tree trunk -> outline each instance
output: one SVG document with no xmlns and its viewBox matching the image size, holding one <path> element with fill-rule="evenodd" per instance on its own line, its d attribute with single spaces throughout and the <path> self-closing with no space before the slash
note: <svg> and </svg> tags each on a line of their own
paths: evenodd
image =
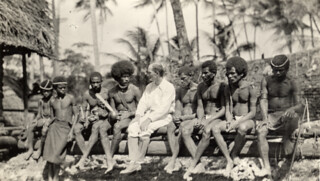
<svg viewBox="0 0 320 181">
<path fill-rule="evenodd" d="M 170 0 L 173 11 L 174 18 L 176 29 L 180 51 L 181 56 L 184 58 L 183 63 L 183 64 L 187 63 L 188 64 L 193 64 L 193 58 L 191 54 L 191 49 L 187 34 L 187 31 L 185 25 L 182 9 L 181 5 L 180 0 Z"/>
<path fill-rule="evenodd" d="M 100 67 L 99 55 L 98 42 L 97 28 L 95 12 L 96 4 L 96 0 L 90 0 L 90 8 L 91 22 L 92 28 L 93 46 L 94 55 L 95 65 L 95 71 L 98 71 L 99 73 Z"/>
<path fill-rule="evenodd" d="M 165 0 L 165 6 L 166 20 L 166 33 L 168 45 L 168 55 L 171 55 L 171 49 L 170 42 L 169 27 L 168 12 L 168 5 L 167 0 Z"/>
<path fill-rule="evenodd" d="M 44 81 L 44 71 L 45 73 L 44 66 L 43 57 L 39 55 L 39 59 L 40 73 L 40 82 Z"/>
<path fill-rule="evenodd" d="M 254 29 L 254 45 L 256 45 L 256 33 L 257 27 L 255 24 Z M 254 53 L 253 57 L 255 57 L 252 59 L 256 60 L 256 46 L 254 46 Z"/>
<path fill-rule="evenodd" d="M 213 33 L 212 31 L 213 35 L 213 42 L 215 42 L 215 24 L 214 26 L 215 20 L 215 5 L 214 0 L 212 0 L 212 19 Z M 216 57 L 216 51 L 214 45 L 213 48 L 214 57 Z"/>
<path fill-rule="evenodd" d="M 162 42 L 161 34 L 160 29 L 160 27 L 157 15 L 156 6 L 155 2 L 156 1 L 152 0 L 152 4 L 154 9 L 154 13 L 156 24 L 159 37 L 160 45 L 163 56 L 165 56 L 164 49 Z M 153 61 L 152 59 L 151 61 Z"/>
<path fill-rule="evenodd" d="M 200 55 L 199 42 L 200 44 L 199 39 L 199 16 L 198 18 L 199 14 L 198 0 L 193 1 L 195 2 L 196 18 L 196 34 L 197 50 L 197 61 L 201 60 L 200 59 Z"/>
<path fill-rule="evenodd" d="M 27 73 L 27 56 L 26 54 L 22 54 L 22 59 L 23 75 L 23 95 L 24 111 L 24 125 L 27 125 L 28 124 L 27 120 L 28 121 L 28 91 L 29 91 L 28 88 L 28 83 L 27 78 L 28 80 Z"/>
<path fill-rule="evenodd" d="M 57 10 L 55 4 L 55 0 L 52 0 L 52 12 L 53 16 L 54 32 L 54 50 L 55 58 L 52 63 L 53 63 L 53 77 L 57 76 L 58 75 L 60 71 L 59 70 L 58 62 L 59 58 L 59 43 L 60 25 L 60 0 L 57 0 Z"/>
<path fill-rule="evenodd" d="M 0 124 L 3 124 L 4 120 L 3 115 L 3 96 L 4 98 L 3 93 L 3 78 L 4 74 L 3 65 L 4 60 L 3 62 L 3 57 L 4 57 L 2 53 L 2 49 L 0 45 L 0 54 L 1 52 L 0 57 Z"/>
<path fill-rule="evenodd" d="M 312 15 L 313 14 L 309 13 L 310 24 L 311 36 L 311 42 L 313 49 L 314 47 L 314 39 L 313 26 L 312 19 Z"/>
</svg>

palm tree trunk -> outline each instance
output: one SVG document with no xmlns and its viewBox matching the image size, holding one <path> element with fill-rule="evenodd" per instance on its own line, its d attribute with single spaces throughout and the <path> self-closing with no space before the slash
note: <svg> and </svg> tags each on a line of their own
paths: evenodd
<svg viewBox="0 0 320 181">
<path fill-rule="evenodd" d="M 181 56 L 184 58 L 183 63 L 192 64 L 193 64 L 193 60 L 192 56 L 190 52 L 191 52 L 190 44 L 188 40 L 187 32 L 184 20 L 182 9 L 181 5 L 180 0 L 170 0 L 173 11 L 174 18 L 176 29 Z"/>
<path fill-rule="evenodd" d="M 160 29 L 158 18 L 157 16 L 156 5 L 154 0 L 152 0 L 152 2 L 154 10 L 154 14 L 156 22 L 158 34 L 159 34 L 159 37 L 161 49 L 163 56 L 165 56 L 164 49 L 162 42 L 161 34 Z"/>
<path fill-rule="evenodd" d="M 255 24 L 254 29 L 254 45 L 256 45 L 256 33 L 257 27 Z M 256 58 L 256 46 L 254 46 L 254 61 Z"/>
<path fill-rule="evenodd" d="M 53 15 L 54 33 L 54 53 L 56 58 L 53 61 L 53 77 L 57 76 L 59 73 L 59 68 L 58 64 L 59 56 L 59 43 L 60 25 L 60 9 L 61 5 L 60 4 L 60 0 L 57 0 L 57 7 L 55 4 L 55 0 L 52 0 L 52 11 Z"/>
<path fill-rule="evenodd" d="M 23 96 L 24 112 L 24 124 L 25 126 L 29 123 L 27 122 L 28 120 L 28 90 L 27 71 L 27 56 L 26 54 L 22 54 L 22 59 L 23 75 Z"/>
<path fill-rule="evenodd" d="M 2 124 L 4 120 L 3 119 L 3 96 L 4 98 L 3 91 L 3 74 L 4 76 L 3 64 L 4 60 L 3 62 L 3 57 L 4 57 L 2 53 L 3 52 L 2 47 L 0 44 L 0 54 L 1 52 L 0 57 L 0 124 Z"/>
<path fill-rule="evenodd" d="M 213 32 L 212 31 L 213 35 L 212 38 L 213 36 L 213 41 L 215 41 L 215 23 L 214 25 L 215 21 L 215 5 L 214 0 L 212 0 L 212 18 Z M 216 55 L 216 51 L 213 45 L 213 51 L 215 57 Z"/>
<path fill-rule="evenodd" d="M 248 46 L 249 44 L 249 42 L 247 30 L 245 21 L 245 17 L 243 16 L 242 15 L 242 19 L 245 32 L 246 39 Z M 249 49 L 249 53 L 248 51 L 250 58 L 251 62 L 252 60 L 251 52 Z"/>
<path fill-rule="evenodd" d="M 44 81 L 44 74 L 45 70 L 44 72 L 44 66 L 43 57 L 39 55 L 39 59 L 40 73 L 40 82 Z"/>
<path fill-rule="evenodd" d="M 169 28 L 168 12 L 168 9 L 167 0 L 163 0 L 165 1 L 165 6 L 166 20 L 166 33 L 168 45 L 168 54 L 170 55 L 171 53 L 171 49 L 169 41 L 170 41 Z"/>
<path fill-rule="evenodd" d="M 315 45 L 314 44 L 314 39 L 313 26 L 312 19 L 312 15 L 313 14 L 309 13 L 310 26 L 311 36 L 311 42 L 313 49 Z"/>
<path fill-rule="evenodd" d="M 238 50 L 238 46 L 237 39 L 233 26 L 233 24 L 231 24 L 232 27 L 232 34 L 233 34 L 236 47 L 236 50 L 239 57 L 240 55 L 240 51 Z M 224 8 L 226 12 L 228 18 L 230 22 L 231 23 L 232 23 L 232 21 L 230 17 L 229 13 L 226 7 L 224 0 L 221 0 Z"/>
<path fill-rule="evenodd" d="M 90 0 L 90 9 L 91 21 L 93 41 L 94 61 L 95 59 L 95 71 L 98 71 L 98 73 L 100 69 L 99 52 L 98 45 L 97 28 L 95 12 L 96 4 L 96 0 Z"/>
<path fill-rule="evenodd" d="M 313 21 L 318 32 L 320 35 L 320 30 L 314 17 L 312 17 Z"/>
<path fill-rule="evenodd" d="M 197 61 L 201 60 L 200 59 L 200 55 L 199 42 L 200 44 L 199 39 L 199 20 L 198 16 L 199 16 L 198 0 L 194 0 L 195 5 L 196 19 L 196 39 L 197 45 L 196 43 L 197 47 Z"/>
</svg>

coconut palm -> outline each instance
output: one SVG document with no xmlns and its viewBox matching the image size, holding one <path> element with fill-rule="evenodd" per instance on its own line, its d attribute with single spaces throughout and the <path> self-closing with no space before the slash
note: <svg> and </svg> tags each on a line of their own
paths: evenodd
<svg viewBox="0 0 320 181">
<path fill-rule="evenodd" d="M 90 0 L 89 2 L 86 0 L 79 0 L 76 4 L 76 8 L 80 9 L 89 10 L 87 14 L 84 17 L 84 21 L 88 20 L 89 14 L 91 18 L 92 33 L 93 39 L 93 46 L 95 62 L 95 70 L 98 71 L 100 67 L 99 55 L 98 40 L 97 27 L 95 15 L 95 11 L 97 8 L 100 12 L 100 22 L 102 22 L 106 19 L 107 15 L 113 15 L 113 14 L 111 10 L 107 5 L 106 3 L 109 1 L 114 2 L 112 3 L 117 4 L 116 0 Z"/>
</svg>

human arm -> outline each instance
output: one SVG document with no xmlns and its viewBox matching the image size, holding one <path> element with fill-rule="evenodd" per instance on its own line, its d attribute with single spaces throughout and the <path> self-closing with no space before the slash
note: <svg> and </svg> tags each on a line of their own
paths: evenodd
<svg viewBox="0 0 320 181">
<path fill-rule="evenodd" d="M 209 124 L 214 120 L 218 119 L 224 116 L 226 111 L 226 100 L 225 96 L 226 98 L 225 92 L 227 91 L 226 89 L 226 85 L 225 85 L 222 83 L 219 89 L 219 99 L 221 107 L 221 109 L 217 112 L 211 115 L 213 116 L 211 117 L 207 120 L 206 119 L 207 124 Z"/>
<path fill-rule="evenodd" d="M 262 122 L 259 122 L 257 126 L 257 130 L 258 129 L 264 125 L 268 124 L 267 123 L 268 113 L 268 97 L 267 82 L 265 76 L 262 80 L 261 85 L 261 90 L 260 103 L 260 107 L 262 118 Z"/>
<path fill-rule="evenodd" d="M 71 128 L 67 137 L 67 141 L 70 142 L 68 141 L 72 141 L 73 137 L 73 131 L 78 119 L 78 117 L 79 111 L 77 109 L 75 99 L 73 96 L 70 96 L 70 99 L 71 103 L 70 103 L 72 114 L 72 124 Z"/>
<path fill-rule="evenodd" d="M 289 108 L 285 111 L 285 115 L 289 117 L 295 117 L 296 115 L 296 113 L 302 113 L 303 109 L 303 107 L 304 103 L 301 102 L 300 97 L 300 90 L 295 81 L 293 79 L 291 83 L 292 87 L 292 100 L 293 104 L 292 104 L 293 106 Z"/>
</svg>

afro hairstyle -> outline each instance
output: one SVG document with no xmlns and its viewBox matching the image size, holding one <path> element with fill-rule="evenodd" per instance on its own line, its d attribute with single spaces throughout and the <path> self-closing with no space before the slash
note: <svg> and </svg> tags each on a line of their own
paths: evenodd
<svg viewBox="0 0 320 181">
<path fill-rule="evenodd" d="M 270 64 L 272 68 L 276 68 L 285 67 L 288 71 L 290 64 L 289 60 L 287 56 L 282 54 L 283 55 L 277 55 L 271 60 Z"/>
<path fill-rule="evenodd" d="M 217 66 L 215 62 L 212 60 L 207 60 L 209 61 L 204 61 L 206 62 L 202 63 L 201 68 L 203 69 L 207 67 L 208 67 L 210 72 L 216 74 L 217 70 Z"/>
<path fill-rule="evenodd" d="M 125 74 L 127 74 L 131 76 L 134 72 L 134 68 L 133 64 L 129 61 L 123 60 L 125 61 L 120 61 L 115 63 L 115 64 L 112 65 L 111 70 L 111 76 L 116 80 L 120 80 L 121 77 Z"/>
<path fill-rule="evenodd" d="M 226 69 L 227 71 L 231 69 L 233 66 L 238 74 L 243 74 L 243 78 L 244 77 L 246 76 L 248 71 L 248 67 L 247 63 L 243 58 L 239 57 L 232 57 L 228 59 L 226 63 Z"/>
</svg>

